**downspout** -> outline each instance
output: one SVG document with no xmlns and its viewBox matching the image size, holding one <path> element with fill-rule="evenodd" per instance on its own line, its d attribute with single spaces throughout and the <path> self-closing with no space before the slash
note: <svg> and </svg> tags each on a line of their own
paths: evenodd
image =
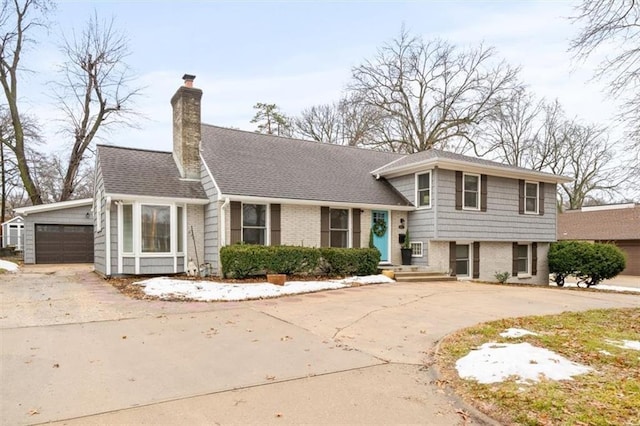
<svg viewBox="0 0 640 426">
<path fill-rule="evenodd" d="M 437 182 L 438 180 L 439 170 L 436 165 L 434 168 L 432 187 L 433 187 L 432 204 L 434 219 L 434 239 L 438 239 L 438 198 L 437 196 L 438 192 L 438 186 Z"/>
<path fill-rule="evenodd" d="M 105 230 L 105 275 L 110 278 L 111 275 L 111 246 L 110 223 L 110 214 L 111 196 L 107 196 L 105 206 L 105 225 L 103 229 Z M 102 220 L 99 217 L 98 220 Z"/>
</svg>

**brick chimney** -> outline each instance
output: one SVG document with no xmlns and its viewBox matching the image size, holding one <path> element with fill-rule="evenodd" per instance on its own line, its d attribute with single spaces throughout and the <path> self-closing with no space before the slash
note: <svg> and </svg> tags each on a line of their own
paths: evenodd
<svg viewBox="0 0 640 426">
<path fill-rule="evenodd" d="M 182 177 L 189 179 L 200 179 L 200 160 L 199 151 L 201 139 L 201 104 L 202 90 L 193 87 L 194 75 L 185 74 L 183 77 L 184 85 L 178 88 L 171 100 L 173 112 L 173 155 Z"/>
</svg>

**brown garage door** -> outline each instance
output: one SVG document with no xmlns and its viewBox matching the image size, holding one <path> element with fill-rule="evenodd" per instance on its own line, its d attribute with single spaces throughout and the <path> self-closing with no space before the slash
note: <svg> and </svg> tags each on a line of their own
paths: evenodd
<svg viewBox="0 0 640 426">
<path fill-rule="evenodd" d="M 93 263 L 93 226 L 79 225 L 65 225 L 35 224 L 35 239 L 36 263 Z"/>
<path fill-rule="evenodd" d="M 621 273 L 627 275 L 640 275 L 640 240 L 630 240 L 628 241 L 616 241 L 616 245 L 626 253 L 627 257 L 627 262 L 626 269 Z"/>
</svg>

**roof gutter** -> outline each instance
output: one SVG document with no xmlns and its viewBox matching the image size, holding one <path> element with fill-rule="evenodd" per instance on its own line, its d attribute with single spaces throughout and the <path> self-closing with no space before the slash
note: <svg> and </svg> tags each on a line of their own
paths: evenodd
<svg viewBox="0 0 640 426">
<path fill-rule="evenodd" d="M 246 203 L 261 204 L 285 204 L 296 205 L 319 206 L 324 206 L 338 208 L 356 208 L 377 210 L 412 211 L 416 209 L 413 205 L 394 205 L 352 202 L 331 201 L 321 200 L 312 200 L 294 199 L 271 197 L 248 196 L 242 195 L 221 194 L 221 198 L 232 201 L 238 201 Z"/>
</svg>

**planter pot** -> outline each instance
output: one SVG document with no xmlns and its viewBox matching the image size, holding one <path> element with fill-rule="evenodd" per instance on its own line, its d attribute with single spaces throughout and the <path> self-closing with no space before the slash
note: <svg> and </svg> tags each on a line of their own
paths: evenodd
<svg viewBox="0 0 640 426">
<path fill-rule="evenodd" d="M 267 274 L 267 281 L 272 284 L 277 285 L 284 285 L 286 280 L 286 274 Z"/>
<path fill-rule="evenodd" d="M 401 248 L 401 251 L 402 265 L 411 265 L 412 259 L 412 249 L 410 248 Z"/>
</svg>

